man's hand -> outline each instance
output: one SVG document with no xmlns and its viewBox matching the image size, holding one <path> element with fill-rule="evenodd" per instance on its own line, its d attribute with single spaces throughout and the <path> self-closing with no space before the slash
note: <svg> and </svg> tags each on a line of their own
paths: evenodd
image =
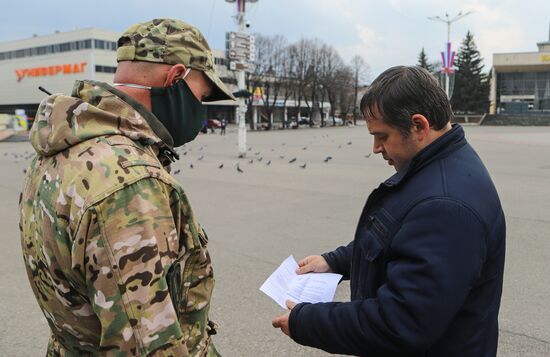
<svg viewBox="0 0 550 357">
<path fill-rule="evenodd" d="M 290 337 L 289 322 L 289 318 L 290 312 L 287 312 L 286 314 L 276 317 L 272 320 L 272 326 L 276 328 L 280 328 L 284 334 Z M 287 299 L 286 304 L 289 310 L 292 310 L 296 304 L 293 302 L 288 300 Z"/>
<path fill-rule="evenodd" d="M 331 268 L 323 257 L 319 255 L 312 255 L 305 258 L 298 262 L 299 267 L 296 271 L 297 274 L 303 274 L 311 272 L 320 273 L 328 273 L 332 272 Z"/>
</svg>

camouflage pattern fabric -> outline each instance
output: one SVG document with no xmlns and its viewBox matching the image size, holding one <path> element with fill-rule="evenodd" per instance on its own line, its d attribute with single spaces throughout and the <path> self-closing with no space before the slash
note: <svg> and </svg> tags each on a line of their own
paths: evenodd
<svg viewBox="0 0 550 357">
<path fill-rule="evenodd" d="M 169 64 L 181 64 L 203 72 L 214 83 L 214 89 L 211 95 L 203 101 L 213 101 L 235 98 L 214 71 L 214 59 L 210 47 L 201 32 L 195 27 L 179 20 L 169 19 L 154 19 L 154 20 L 134 25 L 127 29 L 118 40 L 117 55 L 117 61 L 140 61 Z"/>
<path fill-rule="evenodd" d="M 184 191 L 162 166 L 157 156 L 161 141 L 143 118 L 148 115 L 138 105 L 122 100 L 111 87 L 93 82 L 77 82 L 72 97 L 56 94 L 43 99 L 31 132 L 31 142 L 38 154 L 27 171 L 20 201 L 20 228 L 24 260 L 32 289 L 51 329 L 51 338 L 46 356 L 218 356 L 209 336 L 214 333 L 208 314 L 214 281 L 210 258 L 207 249 L 207 236 L 196 220 Z"/>
</svg>

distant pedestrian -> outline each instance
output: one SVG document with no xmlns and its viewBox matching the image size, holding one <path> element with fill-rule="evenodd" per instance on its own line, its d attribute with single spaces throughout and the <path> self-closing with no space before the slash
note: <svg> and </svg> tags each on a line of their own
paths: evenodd
<svg viewBox="0 0 550 357">
<path fill-rule="evenodd" d="M 221 120 L 221 126 L 220 135 L 224 135 L 226 134 L 226 130 L 227 122 L 225 118 Z"/>
</svg>

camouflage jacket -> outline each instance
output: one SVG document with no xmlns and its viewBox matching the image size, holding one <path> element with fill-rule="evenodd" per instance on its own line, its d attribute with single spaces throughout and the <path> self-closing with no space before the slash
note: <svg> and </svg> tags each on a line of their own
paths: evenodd
<svg viewBox="0 0 550 357">
<path fill-rule="evenodd" d="M 24 260 L 32 289 L 51 329 L 51 338 L 46 356 L 218 356 L 209 338 L 213 330 L 208 318 L 209 304 L 214 283 L 209 254 L 206 249 L 207 237 L 195 219 L 186 196 L 179 184 L 162 166 L 156 154 L 171 151 L 165 142 L 171 140 L 164 127 L 151 129 L 160 123 L 148 110 L 121 92 L 103 83 L 77 80 L 71 97 L 57 94 L 48 97 L 40 104 L 35 122 L 31 130 L 31 142 L 38 154 L 27 171 L 20 201 L 20 227 Z"/>
</svg>

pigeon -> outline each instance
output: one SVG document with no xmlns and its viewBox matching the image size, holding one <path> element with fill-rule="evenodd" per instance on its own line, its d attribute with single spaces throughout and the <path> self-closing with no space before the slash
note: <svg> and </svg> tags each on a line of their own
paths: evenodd
<svg viewBox="0 0 550 357">
<path fill-rule="evenodd" d="M 252 164 L 254 162 L 252 158 L 251 160 L 248 161 L 249 164 Z"/>
<path fill-rule="evenodd" d="M 178 169 L 174 171 L 174 175 L 176 175 L 180 173 L 181 171 L 182 170 Z"/>
<path fill-rule="evenodd" d="M 283 142 L 282 145 L 283 146 L 285 146 L 287 144 Z"/>
<path fill-rule="evenodd" d="M 239 173 L 243 173 L 244 172 L 240 167 L 238 163 L 237 164 L 236 168 Z"/>
<path fill-rule="evenodd" d="M 197 160 L 199 161 L 203 159 L 205 157 L 201 155 Z"/>
<path fill-rule="evenodd" d="M 284 159 L 285 157 L 286 156 L 282 155 L 281 154 L 280 159 Z"/>
<path fill-rule="evenodd" d="M 307 164 L 305 163 L 302 165 L 300 165 L 300 168 L 305 169 Z"/>
<path fill-rule="evenodd" d="M 251 151 L 253 149 L 250 147 L 249 146 L 248 151 Z"/>
<path fill-rule="evenodd" d="M 193 164 L 191 163 L 189 167 L 192 169 L 194 168 Z"/>
<path fill-rule="evenodd" d="M 261 157 L 257 159 L 259 163 L 260 162 L 263 160 L 263 157 Z"/>
<path fill-rule="evenodd" d="M 332 159 L 332 157 L 331 156 L 327 156 L 324 160 L 325 163 Z"/>
<path fill-rule="evenodd" d="M 343 146 L 339 145 L 338 148 L 339 149 Z"/>
<path fill-rule="evenodd" d="M 347 142 L 347 145 L 352 145 L 352 141 L 348 141 L 350 142 Z"/>
<path fill-rule="evenodd" d="M 256 156 L 260 155 L 261 152 L 256 152 L 255 154 Z"/>
<path fill-rule="evenodd" d="M 266 164 L 266 166 L 269 166 L 271 164 L 271 160 L 269 160 Z"/>
<path fill-rule="evenodd" d="M 218 168 L 221 169 L 225 166 L 224 165 L 223 163 L 219 165 Z"/>
<path fill-rule="evenodd" d="M 184 156 L 187 155 L 188 152 L 186 151 L 184 152 L 183 153 Z"/>
<path fill-rule="evenodd" d="M 365 158 L 369 158 L 371 156 L 370 152 L 369 154 L 365 155 Z"/>
<path fill-rule="evenodd" d="M 292 163 L 296 161 L 296 158 L 294 158 L 290 160 L 289 163 Z"/>
<path fill-rule="evenodd" d="M 302 150 L 307 150 L 307 147 L 303 147 Z"/>
</svg>

